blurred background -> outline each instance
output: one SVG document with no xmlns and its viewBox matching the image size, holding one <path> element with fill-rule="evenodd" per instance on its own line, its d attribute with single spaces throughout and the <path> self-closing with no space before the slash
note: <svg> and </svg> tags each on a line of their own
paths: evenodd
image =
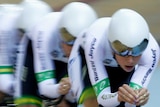
<svg viewBox="0 0 160 107">
<path fill-rule="evenodd" d="M 122 8 L 130 8 L 135 10 L 141 14 L 147 21 L 149 25 L 151 33 L 153 34 L 159 43 L 160 43 L 160 0 L 43 0 L 51 6 L 52 6 L 55 11 L 59 11 L 63 6 L 70 2 L 75 1 L 87 2 L 89 4 L 94 8 L 99 16 L 100 17 L 107 16 L 111 16 L 117 9 Z M 23 0 L 0 0 L 0 3 L 18 3 L 22 1 Z"/>
<path fill-rule="evenodd" d="M 146 20 L 148 23 L 150 28 L 150 32 L 151 32 L 158 42 L 160 45 L 160 0 L 42 0 L 44 1 L 50 5 L 55 10 L 53 11 L 58 11 L 65 5 L 70 2 L 74 1 L 78 1 L 85 2 L 89 4 L 94 8 L 97 13 L 99 17 L 107 16 L 111 16 L 117 9 L 124 8 L 129 8 L 135 10 L 141 14 Z M 155 71 L 149 85 L 150 94 L 150 98 L 148 104 L 142 107 L 160 107 L 160 67 L 158 67 Z M 3 3 L 18 3 L 22 1 L 23 0 L 0 0 L 0 4 Z"/>
</svg>

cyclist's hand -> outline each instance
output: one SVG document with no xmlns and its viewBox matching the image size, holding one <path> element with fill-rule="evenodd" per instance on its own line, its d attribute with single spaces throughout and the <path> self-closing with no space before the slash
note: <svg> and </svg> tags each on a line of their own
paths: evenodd
<svg viewBox="0 0 160 107">
<path fill-rule="evenodd" d="M 69 91 L 71 87 L 70 81 L 68 77 L 64 77 L 66 78 L 62 78 L 60 82 L 59 91 L 60 94 L 63 95 L 67 94 Z"/>
<path fill-rule="evenodd" d="M 137 94 L 138 92 L 138 96 L 137 100 L 136 105 L 139 106 L 145 105 L 148 101 L 149 97 L 149 93 L 147 89 L 146 88 L 142 88 L 138 90 L 134 90 L 136 91 Z"/>
<path fill-rule="evenodd" d="M 136 102 L 136 100 L 138 97 L 137 93 L 128 85 L 127 84 L 123 84 L 120 88 L 119 86 L 118 93 L 118 101 L 121 102 L 127 102 L 133 104 L 137 103 Z"/>
</svg>

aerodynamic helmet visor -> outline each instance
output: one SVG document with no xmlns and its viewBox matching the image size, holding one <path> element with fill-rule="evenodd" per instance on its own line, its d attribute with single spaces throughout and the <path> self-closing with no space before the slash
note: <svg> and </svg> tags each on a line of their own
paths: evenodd
<svg viewBox="0 0 160 107">
<path fill-rule="evenodd" d="M 142 53 L 146 48 L 148 44 L 148 40 L 146 39 L 144 39 L 140 44 L 136 46 L 131 48 L 132 47 L 128 47 L 123 44 L 119 41 L 115 41 L 112 43 L 111 44 L 113 49 L 115 53 L 121 56 L 138 56 L 142 54 Z"/>
</svg>

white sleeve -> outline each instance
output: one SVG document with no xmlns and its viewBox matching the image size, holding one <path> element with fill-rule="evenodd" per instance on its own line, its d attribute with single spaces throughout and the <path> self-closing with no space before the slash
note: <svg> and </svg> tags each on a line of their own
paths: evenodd
<svg viewBox="0 0 160 107">
<path fill-rule="evenodd" d="M 56 80 L 55 77 L 55 66 L 53 61 L 51 58 L 51 51 L 53 51 L 53 47 L 54 49 L 56 45 L 53 44 L 57 43 L 56 40 L 57 36 L 59 36 L 57 33 L 57 29 L 58 29 L 56 25 L 57 25 L 59 17 L 60 17 L 58 13 L 54 15 L 54 13 L 53 12 L 53 17 L 51 13 L 51 16 L 44 20 L 43 20 L 45 24 L 44 25 L 40 25 L 35 28 L 31 34 L 32 39 L 33 51 L 34 57 L 34 61 L 36 77 L 38 84 L 40 94 L 50 98 L 56 98 L 60 96 L 60 95 L 58 92 L 59 85 Z M 55 20 L 47 20 L 47 19 L 51 19 L 51 18 Z M 48 21 L 47 23 L 46 20 Z M 40 24 L 42 24 L 41 22 Z"/>
<path fill-rule="evenodd" d="M 6 65 L 13 66 L 13 63 L 15 63 L 13 59 L 13 57 L 17 56 L 16 55 L 17 44 L 15 43 L 19 42 L 17 38 L 18 38 L 18 34 L 16 25 L 18 20 L 19 14 L 20 13 L 16 14 L 18 13 L 13 14 L 15 13 L 9 13 L 11 14 L 7 13 L 6 14 L 4 13 L 1 15 L 0 24 L 1 22 L 0 27 L 1 25 L 0 30 L 0 58 L 1 56 L 0 65 L 1 63 L 4 64 L 6 67 Z"/>
<path fill-rule="evenodd" d="M 87 36 L 85 48 L 85 54 L 88 68 L 89 74 L 90 79 L 93 87 L 94 87 L 95 92 L 97 96 L 97 100 L 100 105 L 107 107 L 114 107 L 120 104 L 117 97 L 118 97 L 118 95 L 115 91 L 115 93 L 111 93 L 110 87 L 110 83 L 109 80 L 108 75 L 103 62 L 105 55 L 107 51 L 106 50 L 106 45 L 107 37 L 106 33 L 108 28 L 107 23 L 109 23 L 110 18 L 101 18 L 103 19 L 99 19 L 96 23 L 95 21 L 95 25 L 91 26 L 91 30 L 89 32 L 88 30 Z M 110 51 L 109 49 L 108 51 Z"/>
<path fill-rule="evenodd" d="M 13 91 L 14 77 L 14 68 L 16 61 L 17 44 L 16 43 L 20 41 L 17 41 L 18 36 L 17 33 L 16 25 L 18 20 L 17 20 L 20 14 L 19 12 L 8 12 L 6 13 L 2 13 L 0 17 L 0 90 L 10 95 L 13 95 Z"/>
<path fill-rule="evenodd" d="M 56 86 L 55 71 L 54 67 L 55 69 L 53 61 L 51 60 L 50 51 L 49 51 L 51 47 L 50 40 L 54 40 L 50 37 L 46 35 L 48 35 L 47 33 L 42 31 L 41 33 L 37 32 L 33 35 L 37 38 L 33 40 L 32 41 L 33 48 L 34 62 L 34 66 L 36 77 L 38 84 L 40 94 L 50 98 L 59 97 L 58 90 L 58 83 Z"/>
<path fill-rule="evenodd" d="M 70 54 L 68 62 L 68 74 L 72 85 L 71 89 L 73 93 L 73 97 L 76 98 L 77 102 L 78 101 L 84 88 L 82 77 L 81 64 L 81 58 L 80 54 L 79 49 L 80 48 L 82 43 L 83 43 L 83 38 L 82 36 L 84 35 L 80 36 L 77 38 L 76 39 L 72 48 L 71 54 Z"/>
<path fill-rule="evenodd" d="M 87 67 L 88 65 L 90 79 L 95 91 L 96 95 L 97 95 L 97 99 L 98 103 L 102 105 L 103 106 L 107 107 L 111 107 L 119 105 L 119 102 L 117 98 L 118 97 L 117 93 L 111 93 L 109 80 L 108 75 L 103 63 L 104 51 L 103 51 L 105 46 L 104 45 L 102 42 L 104 40 L 99 39 L 98 37 L 94 37 L 94 35 L 89 35 L 90 37 L 87 41 L 85 47 L 85 52 L 87 63 Z M 105 42 L 107 39 L 106 37 L 106 39 Z"/>
<path fill-rule="evenodd" d="M 160 52 L 158 43 L 157 42 L 151 34 L 150 33 L 149 42 L 149 43 L 146 49 L 143 53 L 141 57 L 140 62 L 139 61 L 138 66 L 133 75 L 131 79 L 131 81 L 130 86 L 135 89 L 138 89 L 142 87 L 147 87 L 150 81 L 151 77 L 154 72 L 156 67 L 157 67 L 159 60 L 159 56 Z"/>
</svg>

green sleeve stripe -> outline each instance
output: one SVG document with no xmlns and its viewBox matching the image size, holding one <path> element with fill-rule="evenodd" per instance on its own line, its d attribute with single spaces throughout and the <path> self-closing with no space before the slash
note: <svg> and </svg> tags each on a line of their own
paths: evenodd
<svg viewBox="0 0 160 107">
<path fill-rule="evenodd" d="M 130 82 L 129 86 L 134 89 L 137 90 L 137 89 L 141 89 L 143 87 L 135 83 L 131 82 Z"/>
<path fill-rule="evenodd" d="M 13 70 L 13 66 L 0 66 L 0 74 L 13 74 L 14 68 Z"/>
<path fill-rule="evenodd" d="M 51 70 L 47 71 L 36 73 L 36 78 L 38 83 L 43 81 L 49 79 L 55 78 L 55 71 L 54 70 Z"/>
<path fill-rule="evenodd" d="M 0 66 L 0 69 L 11 68 L 13 68 L 13 66 Z"/>
<path fill-rule="evenodd" d="M 107 87 L 111 86 L 110 85 L 110 83 L 109 78 L 106 78 L 102 80 L 101 81 L 94 85 L 94 89 L 97 96 L 98 96 L 101 91 Z"/>
</svg>

